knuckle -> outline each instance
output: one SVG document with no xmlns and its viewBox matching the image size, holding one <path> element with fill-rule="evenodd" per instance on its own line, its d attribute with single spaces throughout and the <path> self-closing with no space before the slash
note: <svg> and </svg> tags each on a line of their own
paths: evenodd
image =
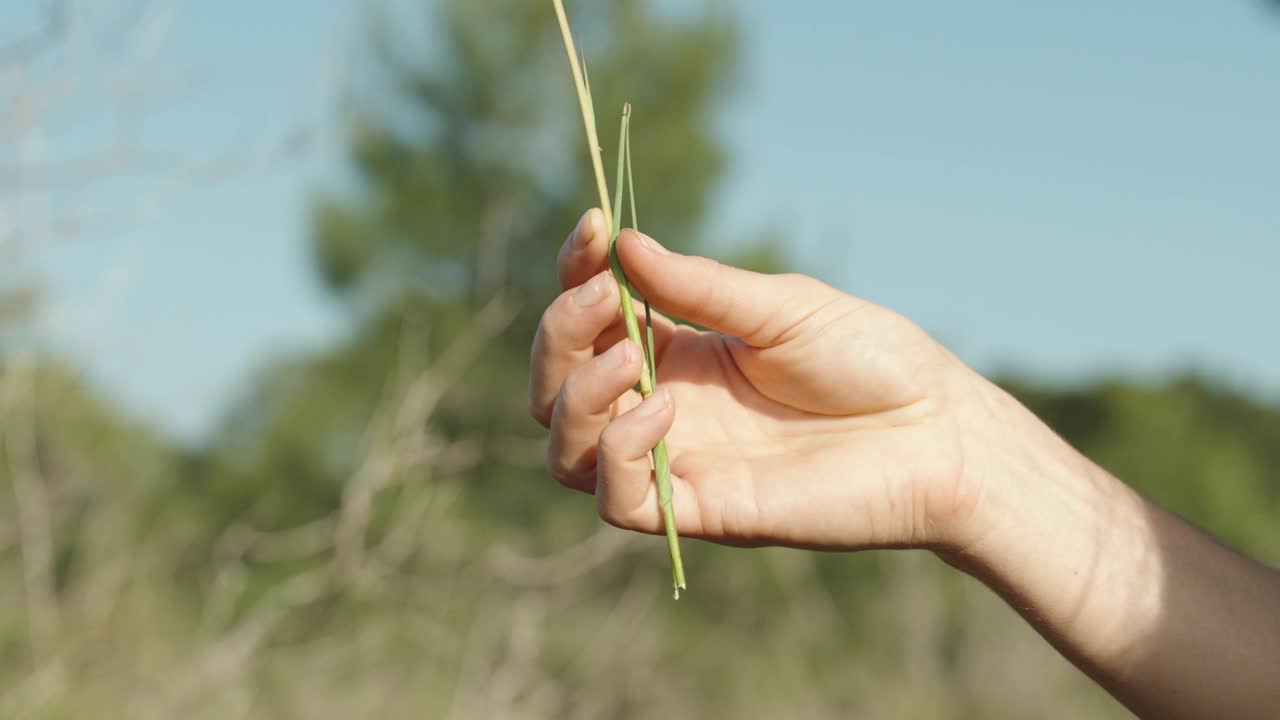
<svg viewBox="0 0 1280 720">
<path fill-rule="evenodd" d="M 602 500 L 597 502 L 597 514 L 603 521 L 612 526 L 617 528 L 626 530 L 631 529 L 611 508 L 611 504 Z"/>
<path fill-rule="evenodd" d="M 583 381 L 582 375 L 584 368 L 580 367 L 570 372 L 560 389 L 558 403 L 562 408 L 561 412 L 576 413 L 584 410 L 588 399 L 584 396 L 588 389 Z"/>
<path fill-rule="evenodd" d="M 616 502 L 612 501 L 608 492 L 597 492 L 596 498 L 597 514 L 606 523 L 616 528 L 633 531 L 636 527 L 632 514 L 621 510 Z M 603 487 L 603 484 L 598 484 L 598 487 Z"/>
<path fill-rule="evenodd" d="M 529 401 L 528 410 L 530 417 L 543 427 L 549 429 L 551 422 L 551 413 L 549 409 L 545 407 L 534 397 L 530 397 Z"/>
<path fill-rule="evenodd" d="M 602 467 L 608 462 L 619 463 L 626 457 L 623 451 L 623 440 L 617 423 L 611 423 L 600 433 L 598 444 L 598 451 Z"/>
<path fill-rule="evenodd" d="M 540 323 L 545 332 L 555 333 L 560 330 L 563 324 L 562 321 L 566 309 L 570 303 L 573 290 L 566 290 L 561 293 L 546 309 L 543 314 Z"/>
<path fill-rule="evenodd" d="M 549 444 L 545 457 L 545 466 L 548 474 L 560 484 L 567 487 L 575 487 L 574 475 L 563 459 L 557 448 L 553 444 Z"/>
<path fill-rule="evenodd" d="M 544 309 L 539 319 L 535 335 L 535 342 L 534 346 L 536 351 L 538 344 L 537 339 L 544 338 L 547 333 L 550 329 L 552 318 L 554 302 Z"/>
<path fill-rule="evenodd" d="M 563 345 L 566 333 L 571 333 L 574 328 L 572 319 L 567 317 L 571 303 L 571 290 L 562 293 L 544 310 L 539 320 L 532 352 L 536 357 L 539 353 L 546 354 L 554 348 Z"/>
</svg>

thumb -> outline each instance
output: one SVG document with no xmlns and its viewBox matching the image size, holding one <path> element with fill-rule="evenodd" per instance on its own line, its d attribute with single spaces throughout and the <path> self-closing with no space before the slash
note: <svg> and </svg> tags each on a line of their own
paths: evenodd
<svg viewBox="0 0 1280 720">
<path fill-rule="evenodd" d="M 752 347 L 773 347 L 786 339 L 788 331 L 841 294 L 816 279 L 797 274 L 772 275 L 753 272 L 725 265 L 708 258 L 674 253 L 664 248 L 647 235 L 629 229 L 622 232 L 616 242 L 619 258 L 629 280 L 653 306 L 669 314 L 725 334 L 737 337 Z"/>
</svg>

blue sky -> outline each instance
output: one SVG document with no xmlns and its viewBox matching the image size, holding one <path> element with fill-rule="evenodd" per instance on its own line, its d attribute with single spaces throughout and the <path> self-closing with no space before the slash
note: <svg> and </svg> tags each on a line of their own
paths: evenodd
<svg viewBox="0 0 1280 720">
<path fill-rule="evenodd" d="M 1011 369 L 1052 382 L 1074 382 L 1114 372 L 1153 378 L 1196 367 L 1234 385 L 1280 399 L 1280 134 L 1280 16 L 1258 0 L 1028 3 L 1011 0 L 809 3 L 737 2 L 745 29 L 741 91 L 723 118 L 735 157 L 714 212 L 717 245 L 764 227 L 784 230 L 800 269 L 907 314 L 983 371 Z M 172 18 L 158 62 L 190 71 L 197 84 L 186 95 L 158 108 L 145 126 L 149 143 L 195 156 L 214 157 L 245 142 L 269 143 L 299 125 L 313 131 L 302 154 L 263 163 L 217 184 L 162 203 L 142 225 L 122 231 L 93 231 L 44 249 L 34 265 L 48 289 L 40 328 L 110 394 L 180 437 L 198 438 L 241 392 L 252 370 L 274 354 L 323 344 L 341 330 L 342 319 L 309 274 L 306 231 L 306 195 L 339 172 L 334 106 L 359 40 L 361 4 L 328 0 L 265 3 L 183 3 Z M 92 191 L 108 198 L 138 190 L 140 181 L 120 178 Z M 0 28 L 16 12 L 0 8 Z"/>
</svg>

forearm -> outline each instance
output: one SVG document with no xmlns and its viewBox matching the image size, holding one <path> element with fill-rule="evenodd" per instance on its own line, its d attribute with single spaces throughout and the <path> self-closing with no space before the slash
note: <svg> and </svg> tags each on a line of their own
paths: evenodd
<svg viewBox="0 0 1280 720">
<path fill-rule="evenodd" d="M 1236 553 L 1148 501 L 1074 451 L 1007 395 L 995 390 L 990 408 L 1000 420 L 993 428 L 1006 441 L 987 446 L 1008 448 L 1003 457 L 989 459 L 985 470 L 1010 474 L 992 482 L 975 509 L 974 527 L 984 527 L 964 545 L 964 554 L 947 557 L 1000 594 L 1063 654 L 1139 715 L 1154 717 L 1273 717 L 1280 704 L 1280 573 Z"/>
</svg>

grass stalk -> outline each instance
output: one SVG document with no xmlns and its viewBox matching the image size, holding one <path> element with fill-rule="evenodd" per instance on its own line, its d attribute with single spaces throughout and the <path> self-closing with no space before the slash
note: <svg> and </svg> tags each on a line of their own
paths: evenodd
<svg viewBox="0 0 1280 720">
<path fill-rule="evenodd" d="M 585 69 L 574 43 L 562 0 L 553 0 L 581 111 L 602 211 L 609 230 L 609 262 L 620 293 L 620 303 L 628 338 L 645 349 L 644 365 L 639 382 L 641 395 L 647 399 L 656 389 L 656 357 L 652 326 L 652 314 L 649 302 L 645 301 L 646 336 L 642 338 L 635 312 L 630 285 L 616 252 L 616 241 L 621 229 L 624 184 L 628 187 L 633 227 L 638 225 L 631 165 L 629 131 L 631 112 L 629 103 L 624 107 L 620 127 L 614 202 L 610 203 L 595 118 L 595 112 Z M 663 438 L 652 451 L 659 504 L 672 565 L 674 598 L 678 599 L 680 590 L 687 588 L 675 524 L 668 452 Z"/>
<path fill-rule="evenodd" d="M 595 179 L 606 226 L 613 227 L 613 214 L 609 199 L 595 118 L 594 108 L 583 70 L 583 64 L 579 63 L 578 55 L 562 0 L 553 0 L 554 6 L 566 51 L 585 128 Z"/>
</svg>

